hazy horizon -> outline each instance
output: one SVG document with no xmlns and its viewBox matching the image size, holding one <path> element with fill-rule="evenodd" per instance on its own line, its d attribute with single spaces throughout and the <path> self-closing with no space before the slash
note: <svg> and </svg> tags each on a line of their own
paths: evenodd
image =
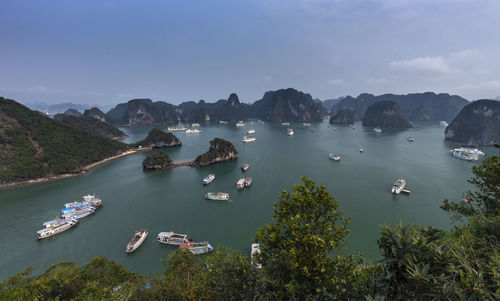
<svg viewBox="0 0 500 301">
<path fill-rule="evenodd" d="M 144 98 L 176 104 L 203 99 L 208 102 L 226 99 L 230 93 L 237 93 L 241 102 L 252 103 L 261 98 L 266 91 L 292 87 L 322 100 L 366 93 L 378 95 L 387 93 L 400 94 L 430 92 L 455 94 L 470 100 L 500 96 L 500 36 L 495 32 L 500 26 L 500 1 L 488 0 L 318 0 L 196 1 L 182 2 L 174 1 L 148 2 L 126 1 L 7 1 L 0 2 L 0 38 L 3 42 L 0 51 L 0 95 L 25 103 L 41 102 L 51 104 L 63 103 L 112 105 L 136 98 Z"/>
</svg>

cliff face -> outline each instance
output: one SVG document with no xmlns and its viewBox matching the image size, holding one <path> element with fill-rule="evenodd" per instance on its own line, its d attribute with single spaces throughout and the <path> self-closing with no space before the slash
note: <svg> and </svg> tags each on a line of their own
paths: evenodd
<svg viewBox="0 0 500 301">
<path fill-rule="evenodd" d="M 125 104 L 120 104 L 108 112 L 106 116 L 109 121 L 113 123 L 133 125 L 141 125 L 164 124 L 168 125 L 177 124 L 178 120 L 175 106 L 161 101 L 154 102 L 150 99 L 134 99 Z"/>
<path fill-rule="evenodd" d="M 385 100 L 393 101 L 399 104 L 401 113 L 406 119 L 415 121 L 424 120 L 440 121 L 441 120 L 449 121 L 453 119 L 463 107 L 469 103 L 466 99 L 455 95 L 450 95 L 445 93 L 437 94 L 430 92 L 419 93 L 403 95 L 387 94 L 376 96 L 370 94 L 364 93 L 355 98 L 348 96 L 341 100 L 338 104 L 334 105 L 331 112 L 333 115 L 343 109 L 350 109 L 354 111 L 354 118 L 357 120 L 363 119 L 366 109 L 374 103 Z"/>
<path fill-rule="evenodd" d="M 144 147 L 159 148 L 168 147 L 181 146 L 182 144 L 180 140 L 176 136 L 171 133 L 165 132 L 157 128 L 153 128 L 148 134 L 146 138 L 131 145 L 136 147 L 140 146 Z"/>
<path fill-rule="evenodd" d="M 219 138 L 215 138 L 214 140 L 210 141 L 210 146 L 209 150 L 205 153 L 199 156 L 193 161 L 191 165 L 195 167 L 201 167 L 210 165 L 215 163 L 229 161 L 238 159 L 238 153 L 234 146 L 231 142 Z"/>
<path fill-rule="evenodd" d="M 73 109 L 69 109 L 64 112 L 64 115 L 68 115 L 77 117 L 81 117 L 82 115 L 83 114 L 78 111 L 79 110 Z"/>
<path fill-rule="evenodd" d="M 498 136 L 500 131 L 500 102 L 493 100 L 478 100 L 464 107 L 457 116 L 445 130 L 445 137 L 446 139 L 463 143 L 469 146 L 485 146 L 492 145 L 496 143 L 500 143 L 500 137 Z"/>
<path fill-rule="evenodd" d="M 95 107 L 93 107 L 93 108 L 85 110 L 83 114 L 84 117 L 88 117 L 97 119 L 103 122 L 107 122 L 106 119 L 106 115 L 99 109 Z"/>
<path fill-rule="evenodd" d="M 291 88 L 274 91 L 266 92 L 261 100 L 255 102 L 252 106 L 252 115 L 257 118 L 273 122 L 322 122 L 322 116 L 326 110 L 321 104 L 314 101 L 310 95 Z"/>
<path fill-rule="evenodd" d="M 342 109 L 335 114 L 330 117 L 329 123 L 334 124 L 352 124 L 354 121 L 354 111 L 349 109 Z"/>
<path fill-rule="evenodd" d="M 363 122 L 363 126 L 377 126 L 381 127 L 404 128 L 409 128 L 413 127 L 402 115 L 399 110 L 399 106 L 396 102 L 390 101 L 380 101 L 368 107 L 364 115 Z"/>
<path fill-rule="evenodd" d="M 210 121 L 217 122 L 221 120 L 232 122 L 248 119 L 249 105 L 240 103 L 238 96 L 234 93 L 232 93 L 227 100 L 222 99 L 214 103 L 207 103 L 201 99 L 198 103 L 192 102 L 185 102 L 178 106 L 178 113 L 182 122 L 190 123 L 191 122 L 199 122 Z"/>
</svg>

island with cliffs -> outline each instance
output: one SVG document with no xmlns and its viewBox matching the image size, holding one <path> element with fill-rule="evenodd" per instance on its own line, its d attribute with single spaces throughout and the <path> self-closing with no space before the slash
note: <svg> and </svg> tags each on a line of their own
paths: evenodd
<svg viewBox="0 0 500 301">
<path fill-rule="evenodd" d="M 409 128 L 413 127 L 411 123 L 401 114 L 398 103 L 391 101 L 379 101 L 368 107 L 365 113 L 362 123 L 363 127 L 364 126 L 388 127 L 393 128 Z"/>
</svg>

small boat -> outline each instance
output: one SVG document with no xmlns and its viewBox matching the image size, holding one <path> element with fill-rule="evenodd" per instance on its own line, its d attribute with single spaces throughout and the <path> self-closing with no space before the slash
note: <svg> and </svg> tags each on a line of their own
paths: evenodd
<svg viewBox="0 0 500 301">
<path fill-rule="evenodd" d="M 168 127 L 168 131 L 186 131 L 188 128 L 184 126 L 171 126 L 173 127 Z"/>
<path fill-rule="evenodd" d="M 287 131 L 287 135 L 289 136 L 294 135 L 294 132 L 292 128 L 288 128 Z"/>
<path fill-rule="evenodd" d="M 78 220 L 71 218 L 67 218 L 69 219 L 58 219 L 48 222 L 44 223 L 45 228 L 40 230 L 35 233 L 37 233 L 36 235 L 37 239 L 41 239 L 49 237 L 63 232 L 69 229 L 74 226 L 78 223 Z"/>
<path fill-rule="evenodd" d="M 92 203 L 95 208 L 98 208 L 102 206 L 102 202 L 101 199 L 98 198 L 94 195 L 88 194 L 84 196 L 83 195 L 83 200 L 86 202 Z"/>
<path fill-rule="evenodd" d="M 341 155 L 329 154 L 329 159 L 336 161 L 340 161 L 341 157 L 339 156 Z"/>
<path fill-rule="evenodd" d="M 250 177 L 246 178 L 245 178 L 244 182 L 244 186 L 247 187 L 248 187 L 252 184 L 252 180 L 254 180 Z"/>
<path fill-rule="evenodd" d="M 244 172 L 248 170 L 250 166 L 248 163 L 246 163 L 241 166 L 241 170 Z"/>
<path fill-rule="evenodd" d="M 245 186 L 245 179 L 243 178 L 241 178 L 237 181 L 236 188 L 239 190 L 243 189 Z"/>
<path fill-rule="evenodd" d="M 315 129 L 313 128 L 312 127 L 310 131 L 313 133 L 315 132 Z"/>
<path fill-rule="evenodd" d="M 242 142 L 249 143 L 247 142 L 252 142 L 256 141 L 256 137 L 252 136 L 245 136 L 242 138 Z"/>
<path fill-rule="evenodd" d="M 410 142 L 414 142 L 414 138 L 410 136 L 411 137 L 409 137 L 406 139 Z"/>
<path fill-rule="evenodd" d="M 200 127 L 200 124 L 198 123 L 192 123 L 192 125 L 190 126 L 195 127 Z"/>
<path fill-rule="evenodd" d="M 79 219 L 87 216 L 91 214 L 95 213 L 95 207 L 91 206 L 86 206 L 88 207 L 76 208 L 65 208 L 61 210 L 62 218 L 67 219 L 73 218 L 75 219 Z"/>
<path fill-rule="evenodd" d="M 221 124 L 228 124 L 228 122 L 226 121 L 221 120 L 221 121 L 218 122 Z"/>
<path fill-rule="evenodd" d="M 205 241 L 203 242 L 192 242 L 184 244 L 181 244 L 180 247 L 182 249 L 188 249 L 192 254 L 197 255 L 206 253 L 210 252 L 214 250 L 214 247 L 209 243 Z"/>
<path fill-rule="evenodd" d="M 215 200 L 229 200 L 230 196 L 228 193 L 221 192 L 213 193 L 215 192 L 210 192 L 204 195 L 206 199 Z"/>
<path fill-rule="evenodd" d="M 399 194 L 404 188 L 406 184 L 406 180 L 401 178 L 400 178 L 396 180 L 396 181 L 393 185 L 391 190 L 393 194 Z"/>
<path fill-rule="evenodd" d="M 373 129 L 376 133 L 381 133 L 382 131 L 380 127 L 377 127 Z"/>
<path fill-rule="evenodd" d="M 141 230 L 136 230 L 134 236 L 131 241 L 127 244 L 126 253 L 130 253 L 136 250 L 143 242 L 146 238 L 148 234 L 148 231 L 145 229 L 139 229 Z"/>
<path fill-rule="evenodd" d="M 215 177 L 215 175 L 214 174 L 210 174 L 205 178 L 203 180 L 203 184 L 205 184 L 205 185 L 210 183 L 214 181 Z"/>
<path fill-rule="evenodd" d="M 260 246 L 261 245 L 257 243 L 253 243 L 251 246 L 251 261 L 253 265 L 254 263 L 256 267 L 260 269 L 261 267 L 262 269 L 262 265 L 258 263 L 255 263 L 255 257 L 261 254 Z"/>
<path fill-rule="evenodd" d="M 240 121 L 237 123 L 236 124 L 237 127 L 241 127 L 245 126 L 245 125 L 244 121 Z"/>
<path fill-rule="evenodd" d="M 191 238 L 184 234 L 179 234 L 175 233 L 172 231 L 168 232 L 160 232 L 157 237 L 157 241 L 164 244 L 177 245 L 179 245 L 189 243 L 193 241 Z"/>
<path fill-rule="evenodd" d="M 187 131 L 186 129 L 186 134 L 198 134 L 202 132 L 203 131 L 201 131 L 197 129 L 188 129 Z"/>
<path fill-rule="evenodd" d="M 301 125 L 306 126 L 310 126 L 311 124 L 312 123 L 307 123 L 305 122 Z"/>
<path fill-rule="evenodd" d="M 360 153 L 364 152 L 364 148 L 361 147 L 360 149 Z"/>
<path fill-rule="evenodd" d="M 247 131 L 247 134 L 254 134 L 256 131 L 253 129 L 251 129 Z"/>
<path fill-rule="evenodd" d="M 283 122 L 282 121 L 281 125 L 287 126 L 291 124 L 288 122 Z"/>
<path fill-rule="evenodd" d="M 440 126 L 444 127 L 448 127 L 449 124 L 445 121 L 440 121 Z"/>
</svg>

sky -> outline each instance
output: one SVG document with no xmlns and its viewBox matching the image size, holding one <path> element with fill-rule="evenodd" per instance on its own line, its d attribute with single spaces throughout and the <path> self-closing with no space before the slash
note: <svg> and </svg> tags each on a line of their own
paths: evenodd
<svg viewBox="0 0 500 301">
<path fill-rule="evenodd" d="M 500 0 L 238 0 L 134 0 L 106 1 L 0 0 L 0 95 L 24 102 L 102 104 L 115 104 L 135 98 L 150 98 L 175 104 L 202 99 L 211 102 L 228 97 L 234 91 L 243 102 L 251 103 L 261 98 L 266 91 L 292 87 L 322 99 L 367 93 L 379 94 L 388 93 L 404 94 L 430 91 L 460 95 L 470 100 L 500 96 Z"/>
</svg>

